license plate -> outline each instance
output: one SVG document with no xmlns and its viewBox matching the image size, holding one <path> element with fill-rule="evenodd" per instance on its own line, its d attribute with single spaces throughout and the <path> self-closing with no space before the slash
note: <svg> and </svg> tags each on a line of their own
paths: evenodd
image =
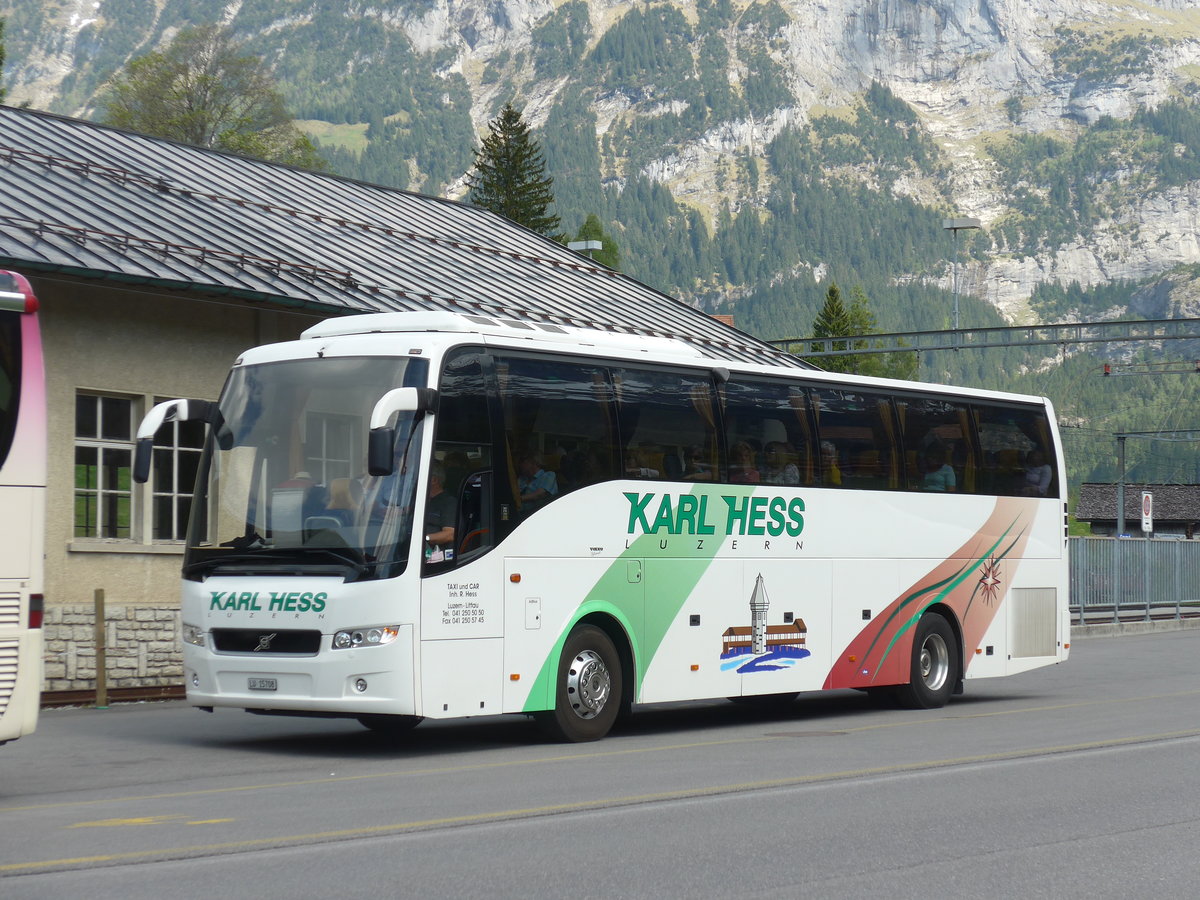
<svg viewBox="0 0 1200 900">
<path fill-rule="evenodd" d="M 252 677 L 248 679 L 248 689 L 259 691 L 277 691 L 277 679 L 273 678 L 258 678 Z"/>
</svg>

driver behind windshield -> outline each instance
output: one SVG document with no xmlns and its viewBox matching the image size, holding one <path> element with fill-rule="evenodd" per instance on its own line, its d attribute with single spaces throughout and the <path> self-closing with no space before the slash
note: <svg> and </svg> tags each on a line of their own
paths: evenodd
<svg viewBox="0 0 1200 900">
<path fill-rule="evenodd" d="M 434 461 L 431 466 L 425 514 L 425 542 L 433 550 L 430 561 L 438 561 L 443 558 L 446 550 L 452 550 L 455 533 L 454 527 L 456 511 L 454 497 L 444 489 L 445 469 L 442 463 Z"/>
</svg>

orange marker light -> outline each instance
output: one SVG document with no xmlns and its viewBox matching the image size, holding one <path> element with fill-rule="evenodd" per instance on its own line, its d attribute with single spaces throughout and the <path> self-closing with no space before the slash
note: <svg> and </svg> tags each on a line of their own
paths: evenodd
<svg viewBox="0 0 1200 900">
<path fill-rule="evenodd" d="M 851 655 L 847 658 L 849 662 L 853 663 L 857 662 L 857 656 L 853 655 Z"/>
<path fill-rule="evenodd" d="M 976 649 L 975 653 L 980 656 L 983 652 L 982 648 L 976 648 Z"/>
<path fill-rule="evenodd" d="M 509 675 L 510 681 L 516 682 L 520 680 L 520 673 L 513 673 Z"/>
<path fill-rule="evenodd" d="M 699 671 L 700 666 L 697 664 L 693 664 L 689 667 L 691 671 Z"/>
<path fill-rule="evenodd" d="M 521 575 L 518 573 L 510 574 L 510 582 L 515 583 L 519 583 L 521 580 Z"/>
</svg>

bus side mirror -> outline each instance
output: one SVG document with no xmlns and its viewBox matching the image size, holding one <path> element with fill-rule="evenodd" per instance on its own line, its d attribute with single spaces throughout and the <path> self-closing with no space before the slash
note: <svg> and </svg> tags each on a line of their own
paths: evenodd
<svg viewBox="0 0 1200 900">
<path fill-rule="evenodd" d="M 405 412 L 413 413 L 419 416 L 436 408 L 437 394 L 436 389 L 414 388 L 393 388 L 376 403 L 371 415 L 368 448 L 368 473 L 373 476 L 388 476 L 394 471 L 394 450 L 396 435 L 395 428 L 388 424 L 394 414 Z"/>
<path fill-rule="evenodd" d="M 138 483 L 144 483 L 148 480 L 155 436 L 161 426 L 169 422 L 199 420 L 211 423 L 215 415 L 219 415 L 216 404 L 211 401 L 181 399 L 162 402 L 156 405 L 146 414 L 138 428 L 133 474 L 133 479 Z"/>
</svg>

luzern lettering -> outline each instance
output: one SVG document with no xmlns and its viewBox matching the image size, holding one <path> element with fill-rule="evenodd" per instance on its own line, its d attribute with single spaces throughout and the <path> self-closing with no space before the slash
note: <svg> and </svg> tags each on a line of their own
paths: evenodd
<svg viewBox="0 0 1200 900">
<path fill-rule="evenodd" d="M 219 592 L 210 592 L 210 610 L 278 611 L 283 612 L 321 612 L 325 609 L 328 593 L 296 592 Z"/>
<path fill-rule="evenodd" d="M 803 532 L 805 504 L 801 498 L 757 496 L 720 496 L 725 505 L 723 520 L 721 510 L 710 508 L 708 495 L 680 495 L 648 493 L 642 494 L 625 492 L 625 496 L 630 505 L 627 534 L 712 535 L 717 533 L 717 523 L 723 525 L 725 535 L 748 536 L 783 536 L 797 537 Z"/>
</svg>

